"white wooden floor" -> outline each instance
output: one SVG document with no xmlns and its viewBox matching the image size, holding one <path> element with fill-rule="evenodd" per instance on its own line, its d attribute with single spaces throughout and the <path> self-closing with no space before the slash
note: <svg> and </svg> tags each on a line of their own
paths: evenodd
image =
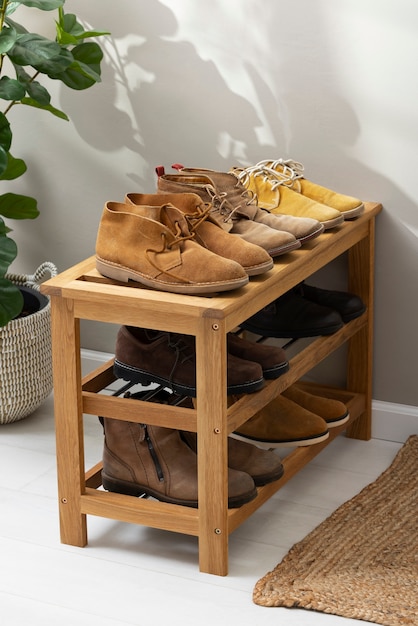
<svg viewBox="0 0 418 626">
<path fill-rule="evenodd" d="M 352 626 L 360 622 L 301 610 L 259 607 L 252 602 L 252 590 L 257 581 L 277 564 L 295 542 L 299 541 L 337 507 L 372 481 L 390 464 L 401 444 L 378 440 L 367 442 L 351 440 L 341 436 L 230 536 L 229 560 L 230 572 L 226 578 L 199 573 L 197 538 L 92 517 L 88 518 L 89 546 L 80 548 L 60 544 L 57 512 L 53 412 L 52 397 L 43 406 L 30 417 L 15 423 L 0 426 L 0 622 L 2 626 L 164 626 L 186 626 L 204 623 L 220 626 L 268 626 L 297 625 Z M 85 424 L 87 467 L 101 459 L 102 430 L 96 417 L 88 416 Z"/>
</svg>

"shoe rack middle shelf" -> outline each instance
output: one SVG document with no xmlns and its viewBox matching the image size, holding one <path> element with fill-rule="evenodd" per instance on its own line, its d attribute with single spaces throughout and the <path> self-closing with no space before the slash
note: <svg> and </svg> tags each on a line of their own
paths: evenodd
<svg viewBox="0 0 418 626">
<path fill-rule="evenodd" d="M 82 547 L 87 544 L 87 515 L 96 515 L 197 536 L 199 540 L 199 565 L 201 571 L 224 576 L 228 571 L 228 536 L 236 528 L 340 433 L 345 430 L 347 435 L 363 439 L 370 439 L 372 360 L 374 222 L 382 207 L 378 204 L 367 203 L 363 215 L 319 236 L 300 249 L 275 260 L 274 268 L 266 274 L 252 278 L 244 288 L 218 296 L 208 297 L 186 296 L 149 290 L 137 285 L 126 285 L 104 278 L 96 270 L 93 256 L 42 285 L 43 291 L 51 296 L 54 385 L 61 542 Z M 244 396 L 228 409 L 226 387 L 226 335 L 262 308 L 345 252 L 348 252 L 348 289 L 362 298 L 368 311 L 332 335 L 315 339 L 291 359 L 289 371 L 276 380 L 268 381 L 260 391 Z M 346 389 L 326 391 L 347 404 L 351 421 L 332 430 L 327 441 L 306 447 L 297 448 L 283 460 L 285 471 L 282 479 L 258 489 L 257 498 L 238 509 L 227 509 L 227 435 L 344 343 L 348 343 Z M 99 490 L 101 463 L 85 471 L 84 455 L 83 413 L 198 432 L 198 467 L 199 505 L 196 509 Z M 106 395 L 101 392 L 115 380 L 111 361 L 81 380 L 79 319 L 86 319 L 193 335 L 196 342 L 196 408 L 171 406 Z"/>
</svg>

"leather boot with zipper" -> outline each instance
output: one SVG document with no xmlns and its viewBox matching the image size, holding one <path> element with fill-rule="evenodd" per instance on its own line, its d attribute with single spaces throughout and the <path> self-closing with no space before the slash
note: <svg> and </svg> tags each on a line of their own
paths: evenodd
<svg viewBox="0 0 418 626">
<path fill-rule="evenodd" d="M 192 507 L 198 507 L 197 456 L 182 439 L 178 430 L 106 418 L 102 418 L 105 435 L 103 458 L 102 483 L 105 490 L 133 496 L 149 495 L 161 501 Z M 245 472 L 228 469 L 228 508 L 239 507 L 255 498 L 257 493 L 253 479 Z"/>
</svg>

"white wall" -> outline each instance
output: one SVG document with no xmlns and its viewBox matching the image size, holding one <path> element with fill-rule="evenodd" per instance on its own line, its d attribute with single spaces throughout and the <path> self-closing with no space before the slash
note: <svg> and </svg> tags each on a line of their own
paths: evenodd
<svg viewBox="0 0 418 626">
<path fill-rule="evenodd" d="M 268 157 L 294 158 L 304 163 L 307 178 L 364 199 L 383 202 L 384 211 L 377 219 L 376 273 L 376 320 L 374 396 L 377 400 L 417 406 L 418 219 L 417 202 L 418 93 L 416 67 L 418 56 L 418 6 L 414 0 L 313 0 L 286 2 L 279 0 L 213 0 L 201 3 L 195 0 L 89 0 L 67 0 L 66 11 L 78 14 L 87 24 L 113 32 L 107 42 L 102 84 L 80 94 L 52 84 L 57 103 L 73 120 L 69 124 L 37 111 L 15 110 L 15 155 L 26 158 L 31 170 L 19 183 L 19 191 L 37 196 L 42 215 L 35 223 L 15 225 L 21 255 L 15 265 L 16 271 L 32 269 L 45 258 L 54 261 L 62 270 L 94 253 L 95 237 L 104 201 L 122 199 L 126 191 L 155 191 L 154 166 L 162 164 L 169 170 L 173 162 L 222 170 L 239 163 L 249 164 Z M 83 325 L 83 346 L 112 353 L 115 329 L 91 323 Z M 344 288 L 343 276 L 330 268 L 329 275 L 317 277 L 331 287 Z"/>
</svg>

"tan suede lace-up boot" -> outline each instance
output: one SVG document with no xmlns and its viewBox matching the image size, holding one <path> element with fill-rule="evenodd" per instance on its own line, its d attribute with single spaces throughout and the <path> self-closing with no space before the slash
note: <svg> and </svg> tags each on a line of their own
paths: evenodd
<svg viewBox="0 0 418 626">
<path fill-rule="evenodd" d="M 175 207 L 167 203 L 158 208 L 113 202 L 107 202 L 103 211 L 96 242 L 96 268 L 102 275 L 124 282 L 132 280 L 152 288 L 170 292 L 185 294 L 204 294 L 235 289 L 248 284 L 248 275 L 240 264 L 235 261 L 221 257 L 202 246 L 194 240 L 194 234 L 190 233 L 184 214 Z"/>
<path fill-rule="evenodd" d="M 246 201 L 246 214 L 253 220 L 259 223 L 262 223 L 274 229 L 291 233 L 302 245 L 308 241 L 317 237 L 324 231 L 324 225 L 319 221 L 310 217 L 295 216 L 277 213 L 271 213 L 263 209 L 259 203 L 256 196 L 242 184 L 238 177 L 234 176 L 234 172 L 220 172 L 208 169 L 198 168 L 187 168 L 176 164 L 172 167 L 177 168 L 180 173 L 192 175 L 204 175 L 208 176 L 222 193 L 225 193 L 230 202 L 235 205 L 243 199 Z"/>
<path fill-rule="evenodd" d="M 194 193 L 200 196 L 204 202 L 212 205 L 211 215 L 226 232 L 239 236 L 246 241 L 259 246 L 268 252 L 272 258 L 300 248 L 301 243 L 290 233 L 272 228 L 265 224 L 252 219 L 252 213 L 257 213 L 258 207 L 249 204 L 250 198 L 241 197 L 241 193 L 235 192 L 233 196 L 217 189 L 215 184 L 207 175 L 181 174 L 162 174 L 158 176 L 157 188 L 158 192 L 166 194 L 189 193 Z"/>
<path fill-rule="evenodd" d="M 155 206 L 157 212 L 159 206 L 167 202 L 175 206 L 184 214 L 190 230 L 195 236 L 195 241 L 206 248 L 222 257 L 233 260 L 241 265 L 249 276 L 258 275 L 264 273 L 273 267 L 273 260 L 266 250 L 224 231 L 210 214 L 211 204 L 204 204 L 201 198 L 197 194 L 191 193 L 165 194 L 145 194 L 131 193 L 126 195 L 125 202 L 136 205 L 142 205 Z"/>
</svg>

